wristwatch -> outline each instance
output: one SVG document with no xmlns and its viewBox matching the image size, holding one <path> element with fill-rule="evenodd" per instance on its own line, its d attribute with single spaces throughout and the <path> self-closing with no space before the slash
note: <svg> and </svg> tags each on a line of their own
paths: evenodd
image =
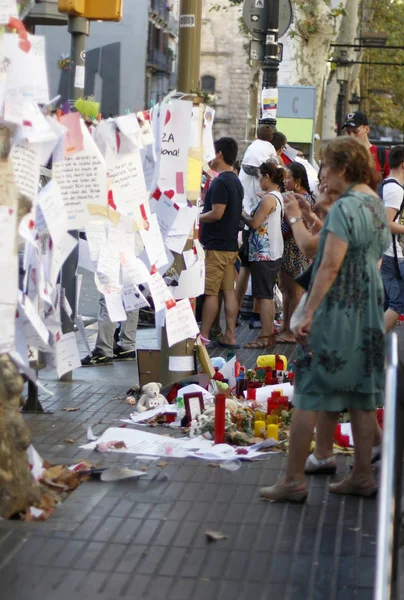
<svg viewBox="0 0 404 600">
<path fill-rule="evenodd" d="M 304 219 L 301 217 L 291 217 L 289 220 L 289 224 L 292 226 L 293 225 L 298 221 Z"/>
</svg>

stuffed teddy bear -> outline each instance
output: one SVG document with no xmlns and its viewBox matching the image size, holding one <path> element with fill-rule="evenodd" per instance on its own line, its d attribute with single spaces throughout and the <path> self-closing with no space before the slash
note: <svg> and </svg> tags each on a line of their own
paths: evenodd
<svg viewBox="0 0 404 600">
<path fill-rule="evenodd" d="M 168 404 L 168 402 L 164 396 L 160 392 L 162 385 L 161 383 L 150 382 L 152 383 L 145 384 L 142 388 L 142 394 L 138 402 L 137 409 L 140 413 L 163 405 Z"/>
</svg>

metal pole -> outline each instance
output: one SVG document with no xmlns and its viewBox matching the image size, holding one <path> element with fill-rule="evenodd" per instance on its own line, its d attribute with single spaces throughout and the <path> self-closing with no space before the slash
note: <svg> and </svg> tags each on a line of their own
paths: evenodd
<svg viewBox="0 0 404 600">
<path fill-rule="evenodd" d="M 179 92 L 188 93 L 199 88 L 200 70 L 201 36 L 202 10 L 202 0 L 181 0 L 180 11 L 177 77 L 177 88 Z M 190 357 L 194 355 L 194 340 L 185 340 L 169 348 L 165 327 L 162 331 L 161 348 L 160 375 L 161 383 L 165 386 L 195 374 L 194 369 L 181 372 L 169 370 L 169 357 Z M 177 257 L 175 263 L 178 273 L 184 268 L 183 257 Z M 191 242 L 187 242 L 185 249 L 192 248 Z"/>
<path fill-rule="evenodd" d="M 337 132 L 338 136 L 341 136 L 343 132 L 342 129 L 344 123 L 345 109 L 345 94 L 346 82 L 340 81 L 339 83 L 340 87 L 337 102 L 337 112 L 336 116 L 337 126 Z"/>
<path fill-rule="evenodd" d="M 200 70 L 201 38 L 202 6 L 202 0 L 181 0 L 180 7 L 179 39 L 178 44 L 177 90 L 188 93 L 199 88 Z"/>
<path fill-rule="evenodd" d="M 278 72 L 279 68 L 278 51 L 279 17 L 279 0 L 266 0 L 267 8 L 267 23 L 265 43 L 265 52 L 263 65 L 262 69 L 263 73 L 262 84 L 262 89 L 276 89 L 278 85 Z M 260 124 L 268 124 L 276 128 L 276 119 L 267 119 L 260 119 Z"/>
<path fill-rule="evenodd" d="M 71 64 L 69 86 L 69 101 L 73 104 L 78 99 L 84 95 L 85 59 L 86 38 L 89 34 L 89 20 L 81 17 L 74 17 L 69 15 L 68 24 L 68 31 L 71 35 L 71 53 L 70 51 Z M 76 308 L 77 286 L 76 273 L 78 262 L 78 246 L 74 249 L 62 267 L 61 278 L 62 288 L 73 312 L 71 318 L 67 315 L 65 311 L 62 311 L 62 330 L 64 334 L 70 333 L 74 331 L 74 321 L 76 314 Z M 64 381 L 72 381 L 72 372 L 68 372 L 60 379 Z M 77 241 L 79 237 L 78 230 L 69 232 Z"/>
</svg>

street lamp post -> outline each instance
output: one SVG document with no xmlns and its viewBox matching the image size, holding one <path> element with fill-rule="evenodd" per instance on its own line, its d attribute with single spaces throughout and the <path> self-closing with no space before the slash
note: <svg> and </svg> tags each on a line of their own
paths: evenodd
<svg viewBox="0 0 404 600">
<path fill-rule="evenodd" d="M 337 124 L 337 135 L 340 136 L 342 135 L 342 128 L 344 124 L 345 116 L 345 105 L 347 85 L 349 80 L 349 69 L 351 65 L 350 61 L 347 60 L 346 52 L 343 51 L 340 58 L 337 63 L 337 67 L 336 71 L 337 75 L 337 80 L 339 84 L 339 92 L 337 102 L 336 120 Z"/>
<path fill-rule="evenodd" d="M 278 45 L 279 23 L 279 0 L 265 0 L 267 7 L 267 21 L 265 41 L 265 50 L 262 71 L 263 75 L 262 80 L 262 89 L 277 89 L 278 83 L 278 72 L 279 68 Z M 276 119 L 270 118 L 262 118 L 260 121 L 261 124 L 268 124 L 274 127 L 276 126 Z"/>
</svg>

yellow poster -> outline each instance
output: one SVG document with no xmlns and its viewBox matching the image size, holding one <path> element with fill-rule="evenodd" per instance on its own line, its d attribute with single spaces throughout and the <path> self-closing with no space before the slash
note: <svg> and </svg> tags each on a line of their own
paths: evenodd
<svg viewBox="0 0 404 600">
<path fill-rule="evenodd" d="M 187 180 L 186 191 L 189 192 L 200 192 L 202 176 L 202 160 L 191 157 L 188 158 Z"/>
</svg>

